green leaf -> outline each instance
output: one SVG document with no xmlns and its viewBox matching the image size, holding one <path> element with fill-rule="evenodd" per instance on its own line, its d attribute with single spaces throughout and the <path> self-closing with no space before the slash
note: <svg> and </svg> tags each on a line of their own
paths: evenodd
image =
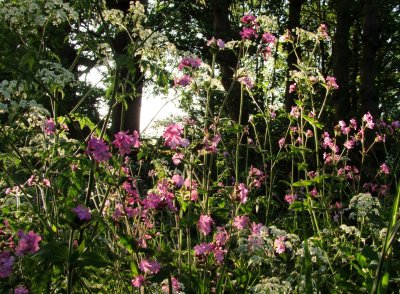
<svg viewBox="0 0 400 294">
<path fill-rule="evenodd" d="M 302 180 L 297 182 L 296 182 L 291 185 L 294 187 L 304 187 L 309 186 L 313 184 L 313 181 L 309 180 Z"/>
</svg>

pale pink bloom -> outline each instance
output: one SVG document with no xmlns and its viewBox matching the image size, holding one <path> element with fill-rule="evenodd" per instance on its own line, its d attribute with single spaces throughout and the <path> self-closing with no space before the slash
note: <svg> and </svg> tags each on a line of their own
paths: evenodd
<svg viewBox="0 0 400 294">
<path fill-rule="evenodd" d="M 172 160 L 174 164 L 175 165 L 179 165 L 181 162 L 182 159 L 183 161 L 184 155 L 183 153 L 175 153 L 172 158 Z"/>
<path fill-rule="evenodd" d="M 11 275 L 14 262 L 15 258 L 11 255 L 10 251 L 4 251 L 0 253 L 0 278 L 6 278 Z"/>
<path fill-rule="evenodd" d="M 186 74 L 181 77 L 179 78 L 174 78 L 174 85 L 175 87 L 178 86 L 186 87 L 187 86 L 192 82 L 192 78 L 188 75 Z"/>
<path fill-rule="evenodd" d="M 284 137 L 282 138 L 278 141 L 278 144 L 281 150 L 285 145 L 285 138 Z"/>
<path fill-rule="evenodd" d="M 139 135 L 137 131 L 133 131 L 133 135 L 129 135 L 129 134 L 130 133 L 121 131 L 114 135 L 115 139 L 112 143 L 115 147 L 119 149 L 120 154 L 123 156 L 132 152 L 132 148 L 139 148 L 140 146 Z"/>
<path fill-rule="evenodd" d="M 26 182 L 28 186 L 32 186 L 35 182 L 35 180 L 36 180 L 34 175 L 30 175 L 32 176 L 26 181 L 28 182 Z"/>
<path fill-rule="evenodd" d="M 17 247 L 15 253 L 18 256 L 23 256 L 29 253 L 36 253 L 39 249 L 39 242 L 40 242 L 42 238 L 37 234 L 36 234 L 32 231 L 28 232 L 28 234 L 25 234 L 21 229 L 17 234 L 19 238 L 18 246 Z"/>
<path fill-rule="evenodd" d="M 326 79 L 326 84 L 328 89 L 334 88 L 333 89 L 337 90 L 339 87 L 336 82 L 336 78 L 335 77 L 327 76 Z"/>
<path fill-rule="evenodd" d="M 241 230 L 247 227 L 249 223 L 250 220 L 249 219 L 247 216 L 236 216 L 234 220 L 233 226 L 239 230 Z"/>
<path fill-rule="evenodd" d="M 373 123 L 373 118 L 371 114 L 369 112 L 363 116 L 362 120 L 365 122 L 366 122 L 366 127 L 370 129 L 373 129 L 375 125 L 374 121 Z"/>
<path fill-rule="evenodd" d="M 52 187 L 51 186 L 50 180 L 45 178 L 44 180 L 43 178 L 43 184 L 48 187 Z"/>
<path fill-rule="evenodd" d="M 297 84 L 296 83 L 292 83 L 291 85 L 290 83 L 289 89 L 289 93 L 293 93 L 293 92 L 297 91 Z"/>
<path fill-rule="evenodd" d="M 146 273 L 152 273 L 150 274 L 158 273 L 161 267 L 159 263 L 157 261 L 153 261 L 144 259 L 139 263 L 139 266 L 140 270 Z"/>
<path fill-rule="evenodd" d="M 253 222 L 252 222 L 251 226 L 251 230 L 253 235 L 257 235 L 261 233 L 261 229 L 265 226 L 261 223 L 255 224 L 257 223 Z"/>
<path fill-rule="evenodd" d="M 357 121 L 353 118 L 351 119 L 350 120 L 350 127 L 354 129 L 355 131 L 357 128 Z"/>
<path fill-rule="evenodd" d="M 312 130 L 308 129 L 307 129 L 306 133 L 306 137 L 308 137 L 309 138 L 314 136 L 314 134 Z"/>
<path fill-rule="evenodd" d="M 238 186 L 239 197 L 240 203 L 245 203 L 247 202 L 249 190 L 248 189 L 244 183 L 239 183 Z"/>
<path fill-rule="evenodd" d="M 141 275 L 136 276 L 134 279 L 131 280 L 131 285 L 134 287 L 139 288 L 144 285 L 145 281 L 145 278 Z"/>
<path fill-rule="evenodd" d="M 301 113 L 300 112 L 300 108 L 296 106 L 292 106 L 290 113 L 291 116 L 295 118 L 299 118 Z"/>
<path fill-rule="evenodd" d="M 348 140 L 343 144 L 345 148 L 349 149 L 349 150 L 353 148 L 354 148 L 355 144 L 355 142 L 354 138 L 352 138 Z"/>
<path fill-rule="evenodd" d="M 252 28 L 248 28 L 244 27 L 239 33 L 243 40 L 244 39 L 251 39 L 253 37 L 257 38 L 256 30 Z"/>
<path fill-rule="evenodd" d="M 91 214 L 88 208 L 87 208 L 81 204 L 78 205 L 78 206 L 72 209 L 72 213 L 73 211 L 79 219 L 79 220 L 84 221 L 89 221 L 91 218 Z"/>
<path fill-rule="evenodd" d="M 44 123 L 44 131 L 46 135 L 50 135 L 55 133 L 56 127 L 54 120 L 51 118 L 49 119 L 47 119 Z"/>
<path fill-rule="evenodd" d="M 271 44 L 275 44 L 276 42 L 276 37 L 272 34 L 268 32 L 265 32 L 262 36 L 262 40 L 264 43 Z"/>
<path fill-rule="evenodd" d="M 184 182 L 184 180 L 182 176 L 178 174 L 174 174 L 172 177 L 172 181 L 177 188 L 178 186 L 178 188 L 182 186 Z"/>
<path fill-rule="evenodd" d="M 388 165 L 385 163 L 383 163 L 380 167 L 380 172 L 384 174 L 388 174 L 390 173 L 390 169 Z"/>
<path fill-rule="evenodd" d="M 247 76 L 242 76 L 237 79 L 237 81 L 244 85 L 249 89 L 253 88 L 254 84 L 251 79 Z"/>
<path fill-rule="evenodd" d="M 172 149 L 176 149 L 179 146 L 186 147 L 188 144 L 188 140 L 184 140 L 180 137 L 183 133 L 183 126 L 179 124 L 171 124 L 166 127 L 166 128 L 162 136 L 165 140 L 164 145 L 168 146 Z"/>
<path fill-rule="evenodd" d="M 109 152 L 109 148 L 103 140 L 95 138 L 96 137 L 91 137 L 89 141 L 88 140 L 88 145 L 87 149 L 85 153 L 91 156 L 95 160 L 98 162 L 103 162 L 109 160 L 110 157 L 111 159 L 111 153 Z"/>
<path fill-rule="evenodd" d="M 214 247 L 214 244 L 212 243 L 206 243 L 204 242 L 200 244 L 193 247 L 196 256 L 209 254 L 213 251 Z"/>
<path fill-rule="evenodd" d="M 208 215 L 201 215 L 198 222 L 198 228 L 200 232 L 201 233 L 206 236 L 211 232 L 211 227 L 214 222 L 212 218 Z"/>
<path fill-rule="evenodd" d="M 281 254 L 285 252 L 286 248 L 285 242 L 285 237 L 283 236 L 279 236 L 274 242 L 274 247 L 275 251 L 277 254 Z"/>
<path fill-rule="evenodd" d="M 207 41 L 207 46 L 214 46 L 219 48 L 220 49 L 224 49 L 225 47 L 225 43 L 224 41 L 220 39 L 215 39 L 213 36 L 211 39 Z"/>
<path fill-rule="evenodd" d="M 292 204 L 297 198 L 297 194 L 288 194 L 286 195 L 285 195 L 284 199 L 288 204 Z"/>
</svg>

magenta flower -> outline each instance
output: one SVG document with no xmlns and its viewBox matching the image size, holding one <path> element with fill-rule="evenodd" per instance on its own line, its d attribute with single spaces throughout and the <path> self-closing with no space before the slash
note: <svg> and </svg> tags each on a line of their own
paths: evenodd
<svg viewBox="0 0 400 294">
<path fill-rule="evenodd" d="M 248 195 L 249 191 L 245 184 L 243 183 L 239 183 L 238 187 L 239 197 L 240 203 L 246 203 L 248 199 Z"/>
<path fill-rule="evenodd" d="M 98 162 L 103 162 L 109 160 L 110 157 L 111 159 L 111 153 L 109 152 L 109 148 L 106 143 L 103 140 L 93 137 L 92 136 L 88 142 L 88 146 L 85 152 L 85 153 L 91 156 L 92 158 Z"/>
<path fill-rule="evenodd" d="M 189 145 L 189 141 L 186 139 L 180 138 L 183 133 L 183 126 L 179 124 L 174 124 L 174 123 L 167 126 L 162 136 L 165 140 L 164 145 L 168 146 L 172 149 L 176 149 L 179 146 L 186 147 Z"/>
<path fill-rule="evenodd" d="M 123 132 L 121 131 L 114 135 L 115 139 L 112 143 L 115 147 L 119 149 L 120 154 L 123 156 L 132 152 L 132 148 L 139 148 L 140 146 L 139 135 L 136 129 L 133 133 L 133 135 L 129 135 L 128 132 Z"/>
<path fill-rule="evenodd" d="M 84 221 L 89 221 L 91 218 L 91 214 L 89 210 L 89 209 L 84 206 L 80 204 L 78 206 L 72 209 L 72 213 L 73 211 L 79 219 L 79 220 Z"/>
<path fill-rule="evenodd" d="M 221 247 L 225 245 L 229 237 L 227 232 L 224 227 L 219 227 L 217 228 L 218 232 L 217 232 L 214 237 L 216 245 Z"/>
<path fill-rule="evenodd" d="M 185 75 L 181 76 L 183 77 L 178 78 L 174 78 L 174 85 L 175 87 L 178 86 L 186 87 L 187 86 L 191 83 L 192 79 L 190 76 L 185 74 Z"/>
<path fill-rule="evenodd" d="M 183 153 L 175 153 L 172 158 L 172 160 L 174 164 L 175 165 L 179 165 L 181 162 L 182 159 L 183 161 L 184 155 Z"/>
<path fill-rule="evenodd" d="M 55 133 L 56 127 L 54 120 L 51 118 L 49 119 L 47 119 L 44 123 L 44 131 L 46 135 L 50 135 Z"/>
<path fill-rule="evenodd" d="M 4 251 L 0 253 L 0 278 L 6 278 L 11 275 L 14 262 L 15 258 L 11 255 L 10 251 Z"/>
<path fill-rule="evenodd" d="M 209 254 L 213 251 L 214 247 L 214 244 L 212 243 L 204 243 L 204 242 L 200 244 L 193 247 L 196 256 L 204 255 Z"/>
<path fill-rule="evenodd" d="M 362 119 L 365 123 L 366 121 L 366 127 L 370 129 L 373 129 L 375 125 L 374 121 L 373 123 L 373 118 L 371 114 L 368 111 L 367 114 L 364 115 Z"/>
<path fill-rule="evenodd" d="M 155 209 L 159 207 L 161 205 L 162 201 L 162 200 L 159 195 L 153 193 L 149 193 L 146 197 L 142 202 L 143 207 L 146 209 Z"/>
<path fill-rule="evenodd" d="M 213 254 L 214 252 L 214 257 L 218 264 L 221 264 L 224 260 L 225 255 L 227 251 L 226 249 L 222 249 L 221 247 L 216 247 L 218 246 L 214 247 Z"/>
<path fill-rule="evenodd" d="M 131 285 L 134 287 L 139 288 L 144 285 L 145 281 L 145 278 L 141 275 L 136 276 L 134 279 L 131 280 Z"/>
<path fill-rule="evenodd" d="M 206 236 L 211 232 L 211 227 L 214 222 L 212 218 L 208 215 L 201 215 L 198 222 L 198 228 L 200 232 L 201 233 Z"/>
<path fill-rule="evenodd" d="M 202 63 L 201 59 L 194 57 L 184 57 L 180 62 L 178 66 L 178 69 L 182 71 L 183 69 L 187 67 L 189 68 L 196 69 L 200 67 Z"/>
<path fill-rule="evenodd" d="M 256 17 L 252 15 L 245 15 L 239 20 L 244 24 L 252 24 L 256 21 Z"/>
<path fill-rule="evenodd" d="M 21 229 L 17 234 L 19 238 L 19 242 L 17 247 L 16 250 L 16 255 L 19 256 L 23 256 L 29 253 L 36 253 L 39 249 L 39 242 L 40 242 L 42 238 L 37 234 L 36 234 L 32 231 L 28 232 L 28 234 L 25 234 Z"/>
<path fill-rule="evenodd" d="M 239 230 L 241 230 L 247 227 L 249 223 L 250 220 L 249 219 L 247 216 L 236 216 L 234 220 L 233 226 Z"/>
<path fill-rule="evenodd" d="M 244 39 L 251 39 L 253 37 L 257 38 L 256 30 L 252 28 L 248 28 L 244 27 L 239 33 L 243 40 Z"/>
<path fill-rule="evenodd" d="M 328 90 L 332 88 L 336 90 L 339 88 L 339 87 L 336 82 L 336 78 L 335 77 L 327 76 L 326 81 L 326 83 Z"/>
<path fill-rule="evenodd" d="M 285 252 L 286 248 L 285 242 L 285 237 L 283 236 L 279 236 L 274 242 L 274 247 L 275 251 L 277 254 L 281 254 Z"/>
<path fill-rule="evenodd" d="M 161 267 L 159 263 L 156 261 L 152 261 L 143 259 L 139 264 L 139 266 L 140 270 L 146 273 L 152 273 L 150 274 L 158 273 Z"/>
</svg>

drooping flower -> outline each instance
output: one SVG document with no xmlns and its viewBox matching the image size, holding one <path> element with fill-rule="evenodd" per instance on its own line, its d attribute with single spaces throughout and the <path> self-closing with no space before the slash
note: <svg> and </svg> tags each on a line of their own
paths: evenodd
<svg viewBox="0 0 400 294">
<path fill-rule="evenodd" d="M 6 278 L 11 275 L 14 262 L 15 258 L 11 255 L 10 251 L 4 251 L 0 253 L 0 278 Z"/>
<path fill-rule="evenodd" d="M 18 245 L 16 249 L 16 255 L 19 256 L 23 256 L 29 253 L 36 253 L 39 249 L 39 242 L 40 242 L 42 238 L 37 234 L 32 231 L 28 232 L 28 234 L 26 234 L 21 230 L 20 230 L 17 235 L 18 235 L 19 239 Z"/>
<path fill-rule="evenodd" d="M 131 285 L 134 287 L 139 288 L 144 285 L 145 281 L 145 280 L 144 276 L 140 275 L 136 276 L 135 278 L 131 280 Z"/>
<path fill-rule="evenodd" d="M 214 222 L 212 218 L 208 215 L 201 215 L 198 222 L 198 228 L 200 232 L 201 233 L 205 236 L 207 236 L 211 231 L 211 227 Z"/>
<path fill-rule="evenodd" d="M 326 79 L 326 84 L 328 89 L 334 88 L 333 89 L 337 90 L 339 87 L 336 81 L 336 78 L 335 77 L 327 76 Z"/>
<path fill-rule="evenodd" d="M 140 270 L 146 273 L 150 273 L 153 274 L 158 273 L 161 267 L 159 263 L 157 261 L 153 261 L 144 259 L 139 263 L 139 266 Z"/>
<path fill-rule="evenodd" d="M 131 154 L 132 148 L 139 148 L 140 146 L 139 135 L 136 129 L 133 133 L 133 135 L 129 135 L 128 132 L 123 132 L 121 131 L 114 135 L 115 139 L 112 143 L 115 147 L 119 149 L 120 154 L 123 156 L 127 154 Z"/>
<path fill-rule="evenodd" d="M 78 206 L 72 209 L 72 213 L 73 211 L 79 219 L 79 220 L 84 221 L 89 221 L 91 218 L 91 214 L 88 208 L 87 208 L 81 204 L 78 205 Z"/>
<path fill-rule="evenodd" d="M 85 153 L 91 156 L 95 160 L 98 162 L 103 162 L 109 160 L 110 157 L 111 159 L 111 153 L 109 152 L 109 148 L 106 143 L 103 140 L 93 137 L 92 136 L 88 142 L 88 146 L 87 149 Z"/>
<path fill-rule="evenodd" d="M 47 119 L 44 123 L 44 131 L 46 135 L 51 135 L 55 133 L 56 127 L 54 120 L 51 118 L 49 119 Z"/>
<path fill-rule="evenodd" d="M 241 230 L 247 227 L 249 223 L 250 220 L 249 219 L 247 216 L 236 216 L 234 220 L 233 226 L 239 230 Z"/>
</svg>

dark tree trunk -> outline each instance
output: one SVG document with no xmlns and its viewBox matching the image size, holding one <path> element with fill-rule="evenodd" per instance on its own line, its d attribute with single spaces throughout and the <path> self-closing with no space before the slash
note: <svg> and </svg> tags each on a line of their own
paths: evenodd
<svg viewBox="0 0 400 294">
<path fill-rule="evenodd" d="M 351 105 L 349 89 L 349 68 L 352 55 L 349 46 L 349 36 L 352 19 L 352 10 L 353 12 L 352 2 L 347 0 L 336 0 L 334 5 L 335 5 L 336 16 L 337 20 L 336 25 L 336 31 L 333 40 L 333 73 L 339 86 L 338 90 L 334 91 L 332 99 L 333 99 L 333 104 L 335 108 L 336 117 L 338 120 L 347 119 L 351 116 L 351 109 L 349 106 Z"/>
<path fill-rule="evenodd" d="M 289 93 L 289 87 L 291 83 L 289 79 L 289 72 L 296 69 L 297 59 L 296 54 L 300 57 L 300 52 L 297 48 L 295 53 L 294 48 L 292 44 L 288 44 L 288 54 L 287 58 L 288 74 L 287 73 L 288 78 L 286 83 L 285 98 L 285 105 L 286 111 L 290 111 L 291 107 L 295 105 L 294 100 L 296 97 L 295 93 Z M 292 34 L 292 30 L 300 26 L 301 6 L 304 4 L 305 0 L 289 0 L 289 13 L 288 24 L 287 28 Z M 296 38 L 293 31 L 292 37 Z"/>
<path fill-rule="evenodd" d="M 376 57 L 379 46 L 379 30 L 378 13 L 379 5 L 378 1 L 372 0 L 365 0 L 363 4 L 363 20 L 362 27 L 363 31 L 362 38 L 362 53 L 360 69 L 360 75 L 361 83 L 360 87 L 361 109 L 362 113 L 370 112 L 376 119 L 379 115 L 379 97 L 376 85 L 377 67 Z"/>
<path fill-rule="evenodd" d="M 218 52 L 216 62 L 220 65 L 222 82 L 222 84 L 227 92 L 233 84 L 233 88 L 229 95 L 226 106 L 228 114 L 236 123 L 239 119 L 240 95 L 240 84 L 236 81 L 233 80 L 238 61 L 238 57 L 230 50 L 225 50 Z M 220 38 L 225 41 L 230 41 L 236 38 L 238 34 L 234 34 L 231 27 L 231 23 L 229 17 L 229 8 L 233 0 L 217 0 L 213 2 L 213 19 L 215 38 Z M 242 118 L 246 119 L 246 113 L 244 113 Z"/>
<path fill-rule="evenodd" d="M 118 89 L 118 95 L 123 95 L 125 103 L 119 103 L 113 108 L 112 117 L 111 131 L 113 134 L 119 131 L 129 131 L 140 130 L 140 123 L 141 105 L 143 86 L 144 82 L 142 73 L 139 66 L 140 56 L 130 56 L 131 62 L 134 64 L 125 64 L 119 63 L 119 76 L 120 86 Z M 128 55 L 128 47 L 130 44 L 130 39 L 128 35 L 125 31 L 120 31 L 112 41 L 112 45 L 115 51 L 116 59 L 125 59 L 120 57 Z M 118 9 L 124 12 L 125 15 L 128 12 L 130 0 L 107 0 L 107 7 L 109 8 Z M 142 1 L 142 4 L 147 5 L 147 1 Z"/>
</svg>

